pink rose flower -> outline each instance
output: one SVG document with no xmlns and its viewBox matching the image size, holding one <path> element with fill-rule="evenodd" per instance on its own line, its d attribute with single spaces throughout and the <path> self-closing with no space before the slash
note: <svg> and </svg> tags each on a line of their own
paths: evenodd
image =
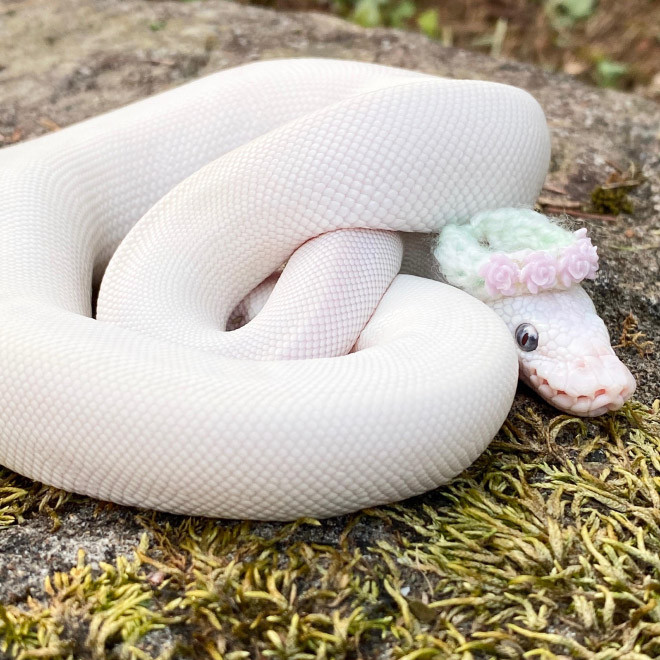
<svg viewBox="0 0 660 660">
<path fill-rule="evenodd" d="M 505 255 L 501 253 L 496 253 L 491 256 L 489 260 L 481 266 L 478 272 L 479 276 L 484 277 L 486 291 L 492 297 L 497 297 L 501 295 L 513 295 L 516 291 L 515 286 L 520 280 L 520 271 L 517 265 Z"/>
<path fill-rule="evenodd" d="M 597 248 L 592 245 L 591 241 L 586 235 L 586 229 L 581 229 L 574 233 L 578 239 L 575 243 L 564 250 L 559 263 L 559 278 L 563 285 L 568 288 L 574 283 L 578 283 L 585 279 L 594 279 L 598 269 L 598 261 Z"/>
<path fill-rule="evenodd" d="M 557 260 L 547 252 L 541 251 L 530 253 L 525 259 L 521 272 L 521 280 L 527 287 L 531 294 L 536 294 L 540 290 L 553 288 L 556 284 L 558 267 Z"/>
</svg>

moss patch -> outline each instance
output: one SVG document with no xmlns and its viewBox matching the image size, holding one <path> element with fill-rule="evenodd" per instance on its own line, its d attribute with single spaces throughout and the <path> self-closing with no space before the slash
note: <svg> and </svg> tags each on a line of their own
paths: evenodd
<svg viewBox="0 0 660 660">
<path fill-rule="evenodd" d="M 24 521 L 25 516 L 29 513 L 39 512 L 48 514 L 52 518 L 55 528 L 60 524 L 56 511 L 72 498 L 71 494 L 36 483 L 12 473 L 0 465 L 0 534 L 2 529 Z"/>
<path fill-rule="evenodd" d="M 560 415 L 546 423 L 531 411 L 507 423 L 490 448 L 472 468 L 444 488 L 412 501 L 341 518 L 338 534 L 324 534 L 334 523 L 303 520 L 287 526 L 187 519 L 153 514 L 139 518 L 146 531 L 133 558 L 91 566 L 81 549 L 77 565 L 46 580 L 46 598 L 0 605 L 0 652 L 10 658 L 297 658 L 360 658 L 388 654 L 396 658 L 549 658 L 566 657 L 639 660 L 660 654 L 660 400 L 650 409 L 634 402 L 617 413 L 590 421 Z M 66 498 L 5 472 L 0 479 L 0 508 L 4 525 L 16 524 L 39 508 L 54 512 L 67 505 Z M 366 544 L 361 531 L 368 526 L 372 535 Z"/>
<path fill-rule="evenodd" d="M 604 214 L 618 215 L 620 213 L 632 213 L 634 209 L 627 192 L 625 188 L 606 188 L 599 186 L 594 189 L 591 195 L 591 205 L 594 212 Z"/>
<path fill-rule="evenodd" d="M 630 190 L 640 185 L 643 181 L 637 167 L 632 164 L 626 173 L 618 169 L 608 176 L 604 184 L 595 188 L 591 194 L 591 208 L 595 213 L 617 215 L 621 213 L 633 214 L 634 208 L 628 194 Z"/>
</svg>

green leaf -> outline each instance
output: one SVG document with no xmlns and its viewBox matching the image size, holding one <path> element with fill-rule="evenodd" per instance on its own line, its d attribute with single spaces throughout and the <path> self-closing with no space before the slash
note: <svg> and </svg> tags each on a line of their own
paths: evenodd
<svg viewBox="0 0 660 660">
<path fill-rule="evenodd" d="M 397 4 L 395 8 L 392 11 L 389 18 L 389 22 L 392 27 L 399 28 L 405 27 L 407 20 L 413 17 L 416 12 L 416 4 L 411 0 L 403 0 Z"/>
<path fill-rule="evenodd" d="M 596 0 L 562 0 L 560 4 L 566 14 L 573 20 L 579 20 L 587 18 L 594 12 L 596 5 Z"/>
<path fill-rule="evenodd" d="M 352 20 L 363 27 L 373 27 L 383 25 L 383 18 L 381 10 L 381 7 L 383 0 L 358 0 L 352 15 Z"/>
<path fill-rule="evenodd" d="M 428 9 L 419 15 L 417 19 L 417 23 L 421 31 L 429 37 L 433 38 L 437 38 L 439 31 L 439 21 L 437 9 Z"/>
<path fill-rule="evenodd" d="M 601 59 L 596 66 L 596 74 L 598 85 L 605 87 L 615 87 L 623 76 L 628 72 L 629 68 L 626 64 L 605 59 Z"/>
<path fill-rule="evenodd" d="M 597 0 L 545 0 L 544 7 L 547 14 L 554 28 L 559 31 L 573 26 L 577 21 L 586 19 L 594 13 L 597 4 Z"/>
</svg>

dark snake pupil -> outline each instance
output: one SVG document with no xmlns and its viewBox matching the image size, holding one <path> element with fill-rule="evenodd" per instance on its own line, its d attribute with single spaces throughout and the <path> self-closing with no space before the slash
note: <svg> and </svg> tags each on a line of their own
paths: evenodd
<svg viewBox="0 0 660 660">
<path fill-rule="evenodd" d="M 525 333 L 522 338 L 521 342 L 523 346 L 527 344 L 529 336 L 529 334 L 527 333 Z"/>
</svg>

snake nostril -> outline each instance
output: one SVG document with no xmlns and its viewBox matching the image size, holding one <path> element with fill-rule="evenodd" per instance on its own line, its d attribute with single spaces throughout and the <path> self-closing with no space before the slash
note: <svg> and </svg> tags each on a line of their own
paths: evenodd
<svg viewBox="0 0 660 660">
<path fill-rule="evenodd" d="M 606 394 L 606 389 L 600 389 L 596 391 L 594 395 L 594 398 Z"/>
</svg>

